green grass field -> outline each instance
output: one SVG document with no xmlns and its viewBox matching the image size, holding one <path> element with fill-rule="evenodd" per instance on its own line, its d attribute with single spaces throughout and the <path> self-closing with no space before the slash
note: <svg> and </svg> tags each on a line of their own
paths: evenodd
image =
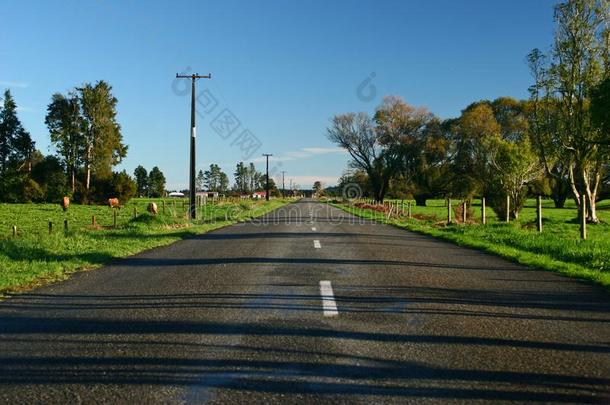
<svg viewBox="0 0 610 405">
<path fill-rule="evenodd" d="M 446 225 L 447 210 L 444 200 L 430 200 L 427 207 L 417 207 L 413 204 L 412 213 L 415 218 L 409 219 L 402 217 L 388 219 L 383 213 L 366 210 L 338 203 L 338 206 L 354 214 L 423 233 L 462 245 L 484 250 L 535 268 L 555 271 L 566 275 L 592 281 L 610 290 L 610 201 L 604 201 L 598 204 L 598 215 L 602 223 L 588 226 L 588 240 L 582 241 L 579 237 L 579 226 L 576 218 L 577 212 L 573 202 L 569 201 L 564 209 L 555 209 L 551 200 L 543 200 L 543 231 L 540 235 L 536 230 L 536 200 L 528 200 L 519 220 L 507 224 L 499 220 L 491 209 L 487 209 L 487 225 L 480 224 L 480 201 L 473 201 L 474 223 Z M 458 204 L 457 199 L 453 204 Z"/>
<path fill-rule="evenodd" d="M 114 259 L 127 256 L 152 248 L 168 244 L 187 237 L 261 215 L 288 202 L 284 200 L 260 201 L 248 201 L 205 205 L 199 208 L 197 221 L 190 223 L 186 218 L 187 203 L 183 204 L 183 200 L 165 199 L 165 213 L 162 212 L 161 199 L 134 199 L 117 212 L 117 228 L 113 227 L 113 212 L 111 208 L 102 206 L 87 206 L 72 204 L 65 214 L 58 204 L 0 204 L 0 294 L 29 288 L 65 278 L 74 271 L 98 267 Z M 159 207 L 159 213 L 156 217 L 147 213 L 146 208 L 150 201 L 155 201 Z M 17 237 L 12 237 L 12 226 L 17 226 Z M 96 216 L 97 227 L 92 226 L 92 215 Z M 68 232 L 64 230 L 64 219 L 68 219 Z M 49 221 L 53 222 L 53 230 L 49 233 Z M 138 211 L 134 218 L 134 206 Z"/>
</svg>

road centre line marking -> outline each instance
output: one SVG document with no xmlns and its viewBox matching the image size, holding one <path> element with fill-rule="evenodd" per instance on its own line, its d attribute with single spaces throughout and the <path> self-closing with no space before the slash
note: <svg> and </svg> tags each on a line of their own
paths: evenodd
<svg viewBox="0 0 610 405">
<path fill-rule="evenodd" d="M 311 229 L 312 231 L 316 231 L 318 229 L 316 227 L 312 227 Z"/>
<path fill-rule="evenodd" d="M 338 316 L 338 311 L 334 297 L 331 282 L 327 280 L 321 280 L 320 283 L 320 294 L 322 299 L 323 309 L 324 316 Z"/>
<path fill-rule="evenodd" d="M 321 247 L 320 241 L 319 240 L 315 240 L 313 241 L 314 247 L 315 248 L 320 249 Z"/>
</svg>

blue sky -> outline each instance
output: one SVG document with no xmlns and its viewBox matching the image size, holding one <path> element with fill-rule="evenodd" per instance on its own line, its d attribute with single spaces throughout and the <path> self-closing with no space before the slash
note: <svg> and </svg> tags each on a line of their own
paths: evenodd
<svg viewBox="0 0 610 405">
<path fill-rule="evenodd" d="M 534 47 L 545 49 L 551 44 L 553 31 L 552 8 L 556 2 L 548 0 L 328 1 L 122 1 L 96 0 L 45 1 L 7 0 L 0 5 L 0 89 L 10 88 L 20 107 L 20 117 L 44 154 L 52 152 L 43 118 L 53 92 L 65 92 L 83 83 L 104 79 L 114 87 L 125 142 L 129 145 L 128 156 L 119 167 L 131 173 L 139 163 L 149 169 L 156 165 L 166 174 L 169 188 L 182 188 L 188 184 L 189 96 L 180 92 L 186 83 L 173 83 L 176 72 L 212 73 L 213 79 L 198 81 L 199 108 L 197 145 L 198 169 L 217 163 L 232 176 L 236 162 L 251 154 L 260 171 L 264 169 L 260 153 L 274 153 L 270 166 L 276 175 L 285 169 L 287 178 L 307 188 L 318 178 L 328 185 L 334 184 L 346 166 L 349 158 L 326 139 L 326 128 L 331 117 L 342 112 L 373 111 L 385 94 L 401 95 L 408 103 L 425 106 L 443 118 L 455 116 L 472 101 L 500 96 L 525 98 L 531 81 L 524 57 Z M 223 121 L 229 114 L 235 122 Z"/>
</svg>

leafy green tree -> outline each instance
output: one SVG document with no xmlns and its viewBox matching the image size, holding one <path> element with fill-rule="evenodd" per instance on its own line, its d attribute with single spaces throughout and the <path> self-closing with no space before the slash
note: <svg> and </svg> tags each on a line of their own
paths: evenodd
<svg viewBox="0 0 610 405">
<path fill-rule="evenodd" d="M 610 17 L 608 0 L 571 0 L 556 5 L 554 14 L 556 25 L 554 45 L 550 57 L 545 57 L 538 49 L 531 52 L 528 59 L 534 75 L 535 83 L 531 88 L 532 98 L 538 105 L 539 109 L 552 107 L 552 117 L 556 127 L 551 136 L 538 144 L 544 149 L 542 154 L 547 163 L 555 161 L 562 161 L 561 166 L 566 168 L 573 196 L 579 207 L 580 217 L 586 210 L 588 222 L 597 222 L 596 205 L 598 190 L 603 174 L 604 164 L 608 159 L 609 151 L 604 139 L 605 135 L 593 122 L 591 104 L 591 97 L 597 87 L 610 73 L 610 66 L 608 54 Z M 535 114 L 536 120 L 544 120 L 545 114 Z M 544 128 L 545 121 L 540 126 Z"/>
<path fill-rule="evenodd" d="M 600 142 L 605 145 L 610 145 L 610 75 L 592 91 L 591 102 L 591 112 L 593 124 L 597 127 L 600 132 Z"/>
<path fill-rule="evenodd" d="M 165 194 L 165 190 L 166 180 L 164 175 L 159 168 L 156 166 L 151 169 L 149 174 L 148 185 L 149 195 L 156 198 L 161 197 Z"/>
<path fill-rule="evenodd" d="M 540 178 L 542 171 L 539 161 L 527 137 L 513 141 L 513 142 L 502 139 L 496 139 L 493 153 L 490 157 L 490 163 L 492 167 L 488 195 L 491 206 L 499 217 L 504 218 L 506 206 L 506 196 L 508 195 L 511 201 L 510 214 L 513 218 L 517 219 L 526 199 L 528 190 L 527 185 Z"/>
<path fill-rule="evenodd" d="M 93 172 L 97 178 L 103 179 L 112 175 L 112 167 L 120 162 L 126 156 L 127 148 L 122 141 L 121 127 L 116 120 L 116 106 L 118 101 L 112 94 L 112 87 L 104 81 L 100 81 L 93 85 L 88 83 L 78 89 L 84 122 L 84 136 L 85 154 L 84 158 L 85 170 L 85 189 L 89 190 L 91 182 L 91 173 Z"/>
<path fill-rule="evenodd" d="M 47 106 L 47 113 L 45 121 L 50 133 L 51 142 L 57 151 L 57 153 L 62 159 L 70 179 L 70 188 L 74 194 L 76 187 L 76 174 L 82 164 L 85 148 L 84 125 L 78 94 L 72 93 L 66 96 L 56 92 L 52 97 L 51 103 Z"/>
<path fill-rule="evenodd" d="M 137 194 L 140 196 L 148 196 L 149 180 L 148 174 L 146 170 L 143 166 L 139 165 L 134 171 L 134 173 L 136 184 Z"/>
<path fill-rule="evenodd" d="M 472 104 L 465 109 L 458 120 L 451 122 L 454 147 L 452 170 L 453 174 L 452 185 L 453 194 L 465 198 L 470 198 L 476 194 L 489 195 L 488 180 L 491 176 L 489 163 L 489 146 L 494 145 L 492 141 L 500 138 L 501 128 L 495 118 L 493 108 L 486 101 Z"/>
<path fill-rule="evenodd" d="M 322 187 L 322 183 L 319 181 L 315 181 L 313 185 L 313 190 L 315 195 L 319 195 L 321 192 L 323 188 Z"/>
<path fill-rule="evenodd" d="M 510 98 L 502 97 L 491 102 L 485 101 L 474 103 L 464 110 L 456 125 L 457 132 L 455 162 L 458 190 L 462 191 L 462 196 L 468 198 L 476 192 L 487 198 L 491 206 L 499 216 L 505 215 L 506 199 L 507 194 L 511 199 L 511 217 L 517 218 L 526 198 L 529 184 L 541 177 L 541 167 L 539 159 L 530 141 L 528 121 L 524 103 Z"/>
</svg>

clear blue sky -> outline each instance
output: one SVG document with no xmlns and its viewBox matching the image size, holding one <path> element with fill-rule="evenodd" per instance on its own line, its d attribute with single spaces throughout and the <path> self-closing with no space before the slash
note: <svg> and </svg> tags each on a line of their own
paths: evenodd
<svg viewBox="0 0 610 405">
<path fill-rule="evenodd" d="M 333 114 L 355 111 L 373 111 L 385 94 L 401 95 L 410 104 L 424 105 L 443 118 L 455 116 L 472 101 L 500 96 L 525 97 L 531 81 L 524 58 L 533 47 L 547 48 L 553 41 L 552 0 L 330 1 L 121 1 L 99 0 L 46 1 L 6 0 L 0 6 L 0 89 L 11 88 L 20 107 L 20 117 L 44 154 L 51 151 L 44 121 L 45 110 L 53 92 L 65 92 L 82 83 L 104 79 L 114 87 L 125 142 L 129 145 L 128 156 L 119 167 L 131 173 L 139 163 L 149 169 L 157 164 L 166 174 L 169 188 L 182 188 L 188 184 L 189 96 L 179 95 L 171 88 L 176 72 L 212 73 L 214 79 L 199 81 L 199 90 L 209 89 L 201 99 L 201 106 L 213 110 L 198 121 L 198 169 L 218 162 L 232 176 L 235 164 L 247 154 L 240 149 L 238 135 L 247 128 L 263 144 L 255 153 L 274 153 L 270 166 L 306 188 L 318 178 L 330 186 L 346 167 L 348 158 L 325 138 L 326 127 Z M 227 109 L 241 124 L 225 141 L 209 124 Z M 358 86 L 371 75 L 376 92 L 373 98 L 368 87 L 358 94 Z M 215 102 L 203 103 L 210 94 Z M 260 171 L 265 167 L 257 160 Z"/>
</svg>

